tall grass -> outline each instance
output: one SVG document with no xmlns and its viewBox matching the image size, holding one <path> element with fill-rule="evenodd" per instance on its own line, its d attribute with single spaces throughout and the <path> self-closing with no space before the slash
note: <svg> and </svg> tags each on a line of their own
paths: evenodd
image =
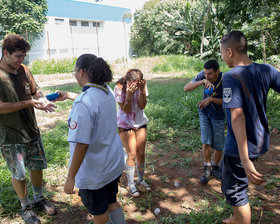
<svg viewBox="0 0 280 224">
<path fill-rule="evenodd" d="M 46 60 L 37 60 L 33 61 L 30 67 L 32 74 L 47 74 L 66 73 L 70 73 L 73 71 L 75 64 L 77 58 L 64 58 L 66 59 L 62 59 L 54 60 L 56 59 Z"/>
<path fill-rule="evenodd" d="M 161 60 L 162 58 L 162 63 L 154 66 L 151 71 L 155 73 L 176 72 L 198 72 L 202 70 L 203 70 L 204 63 L 208 60 L 203 60 L 198 58 L 182 55 L 169 55 L 167 56 L 160 56 Z M 224 72 L 225 71 L 229 70 L 225 63 L 221 61 L 219 61 L 220 66 L 220 70 Z"/>
<path fill-rule="evenodd" d="M 156 73 L 179 72 L 189 72 L 193 73 L 201 71 L 203 68 L 203 66 L 206 61 L 201 59 L 184 55 L 169 55 L 167 56 L 162 56 L 146 57 L 131 59 L 128 64 L 122 62 L 117 60 L 116 62 L 109 63 L 111 68 L 115 74 L 125 74 L 128 68 L 137 68 L 141 70 L 144 74 L 151 73 Z M 37 60 L 33 61 L 30 67 L 32 74 L 47 74 L 66 73 L 70 73 L 73 69 L 77 58 L 56 59 L 46 60 Z M 221 69 L 220 70 L 224 72 L 228 70 L 228 69 L 224 62 L 219 61 Z"/>
</svg>

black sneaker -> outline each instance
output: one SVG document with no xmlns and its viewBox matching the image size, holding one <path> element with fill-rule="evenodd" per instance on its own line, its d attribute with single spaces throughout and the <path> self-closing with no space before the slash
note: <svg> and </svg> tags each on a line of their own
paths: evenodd
<svg viewBox="0 0 280 224">
<path fill-rule="evenodd" d="M 212 164 L 211 172 L 210 175 L 215 178 L 215 179 L 220 180 L 219 171 L 219 166 L 215 165 L 217 166 L 213 166 Z"/>
<path fill-rule="evenodd" d="M 206 185 L 211 178 L 210 174 L 211 166 L 204 166 L 204 173 L 202 177 L 200 178 L 200 182 L 202 185 Z"/>
<path fill-rule="evenodd" d="M 20 210 L 19 213 L 22 218 L 23 219 L 25 223 L 32 224 L 37 224 L 41 223 L 40 220 L 36 214 L 32 209 L 31 206 L 29 206 L 25 208 Z"/>
<path fill-rule="evenodd" d="M 48 215 L 54 215 L 56 214 L 56 210 L 55 207 L 48 202 L 47 201 L 45 197 L 42 197 L 40 201 L 36 201 L 38 202 L 33 201 L 32 206 L 36 211 L 42 212 Z"/>
</svg>

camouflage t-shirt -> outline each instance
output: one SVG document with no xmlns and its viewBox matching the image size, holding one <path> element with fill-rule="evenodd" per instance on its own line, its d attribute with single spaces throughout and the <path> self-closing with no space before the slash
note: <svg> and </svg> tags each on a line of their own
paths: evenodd
<svg viewBox="0 0 280 224">
<path fill-rule="evenodd" d="M 10 113 L 0 114 L 0 144 L 28 143 L 38 138 L 40 134 L 37 124 L 33 107 L 29 107 Z M 21 65 L 16 75 L 8 72 L 0 68 L 0 100 L 3 102 L 17 102 L 26 100 L 30 100 L 37 90 L 37 86 L 33 77 L 29 70 L 25 65 Z"/>
</svg>

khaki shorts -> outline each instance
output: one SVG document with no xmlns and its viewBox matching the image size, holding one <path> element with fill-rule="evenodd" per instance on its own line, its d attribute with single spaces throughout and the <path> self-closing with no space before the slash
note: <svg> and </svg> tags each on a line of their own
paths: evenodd
<svg viewBox="0 0 280 224">
<path fill-rule="evenodd" d="M 0 145 L 0 148 L 2 152 L 3 157 L 5 160 L 13 178 L 19 180 L 24 180 L 25 178 L 25 167 L 26 167 L 30 170 L 39 170 L 46 169 L 47 167 L 46 161 L 45 154 L 41 138 L 39 137 L 38 139 L 32 142 L 24 144 L 4 144 Z"/>
</svg>

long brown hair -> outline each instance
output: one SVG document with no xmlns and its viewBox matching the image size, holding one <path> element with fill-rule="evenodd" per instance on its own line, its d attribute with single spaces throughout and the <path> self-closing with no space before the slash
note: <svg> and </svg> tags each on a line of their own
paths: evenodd
<svg viewBox="0 0 280 224">
<path fill-rule="evenodd" d="M 129 69 L 126 74 L 126 75 L 120 78 L 116 83 L 119 87 L 119 88 L 124 89 L 126 90 L 127 89 L 122 87 L 126 87 L 127 81 L 134 81 L 139 79 L 139 77 L 141 81 L 143 79 L 143 75 L 141 71 L 138 69 Z"/>
</svg>

